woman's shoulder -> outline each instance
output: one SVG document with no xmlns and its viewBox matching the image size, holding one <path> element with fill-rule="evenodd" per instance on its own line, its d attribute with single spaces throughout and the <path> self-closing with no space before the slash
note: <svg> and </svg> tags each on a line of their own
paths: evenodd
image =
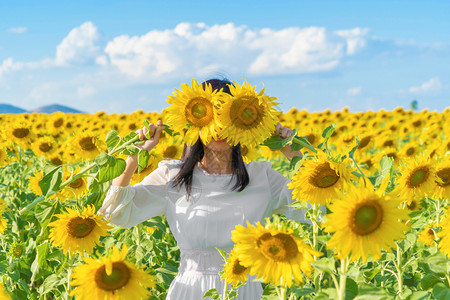
<svg viewBox="0 0 450 300">
<path fill-rule="evenodd" d="M 268 161 L 252 161 L 248 163 L 246 163 L 247 169 L 250 172 L 259 172 L 267 170 L 272 168 L 272 163 Z"/>
<path fill-rule="evenodd" d="M 180 168 L 182 165 L 182 160 L 178 159 L 165 159 L 167 160 L 163 160 L 158 163 L 158 167 L 166 167 L 170 169 L 175 168 Z"/>
</svg>

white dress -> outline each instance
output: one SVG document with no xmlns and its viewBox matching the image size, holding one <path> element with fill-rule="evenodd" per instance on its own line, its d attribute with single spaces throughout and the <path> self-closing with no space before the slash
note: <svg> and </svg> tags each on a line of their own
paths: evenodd
<svg viewBox="0 0 450 300">
<path fill-rule="evenodd" d="M 184 185 L 179 191 L 168 183 L 178 172 L 181 165 L 181 160 L 166 160 L 160 162 L 157 169 L 147 176 L 142 182 L 132 186 L 123 187 L 111 186 L 103 203 L 102 209 L 107 217 L 111 217 L 110 222 L 124 228 L 131 227 L 157 215 L 165 215 L 181 254 L 179 272 L 171 284 L 166 299 L 175 300 L 200 300 L 208 289 L 215 288 L 222 294 L 224 282 L 218 274 L 222 269 L 224 262 L 216 247 L 229 252 L 234 244 L 231 239 L 231 233 L 238 224 L 246 226 L 247 220 L 254 225 L 275 213 L 284 213 L 287 217 L 300 221 L 304 220 L 303 211 L 292 209 L 284 205 L 292 203 L 292 194 L 287 185 L 289 179 L 272 169 L 270 162 L 252 162 L 245 164 L 251 181 L 242 192 L 231 191 L 235 181 L 229 184 L 232 174 L 210 174 L 196 166 L 193 175 L 191 197 L 187 202 Z M 263 292 L 261 283 L 249 280 L 246 284 L 238 289 L 239 300 L 256 300 L 261 298 Z"/>
</svg>

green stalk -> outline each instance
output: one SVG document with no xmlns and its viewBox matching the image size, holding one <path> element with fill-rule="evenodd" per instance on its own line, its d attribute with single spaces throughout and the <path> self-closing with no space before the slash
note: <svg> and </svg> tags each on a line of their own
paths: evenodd
<svg viewBox="0 0 450 300">
<path fill-rule="evenodd" d="M 305 148 L 306 148 L 311 151 L 315 153 L 317 153 L 317 150 L 311 145 L 307 143 L 305 143 L 296 136 L 292 139 L 292 142 L 300 145 Z"/>
<path fill-rule="evenodd" d="M 436 223 L 437 225 L 435 226 L 439 227 L 440 211 L 440 200 L 439 198 L 435 201 L 437 202 L 436 215 Z"/>
<path fill-rule="evenodd" d="M 286 286 L 276 286 L 276 291 L 278 296 L 280 300 L 286 300 Z"/>
<path fill-rule="evenodd" d="M 344 258 L 346 259 L 341 259 L 340 274 L 339 282 L 338 299 L 340 300 L 344 300 L 345 298 L 346 284 L 347 274 L 348 262 L 348 258 Z"/>
<path fill-rule="evenodd" d="M 397 260 L 395 264 L 397 270 L 398 276 L 397 274 L 398 288 L 398 293 L 401 294 L 403 290 L 403 282 L 402 265 L 402 261 L 401 259 L 402 255 L 401 250 L 398 244 L 397 245 Z"/>
<path fill-rule="evenodd" d="M 226 300 L 228 298 L 226 294 L 227 290 L 227 282 L 225 278 L 225 280 L 224 287 L 222 296 L 222 300 Z"/>
</svg>

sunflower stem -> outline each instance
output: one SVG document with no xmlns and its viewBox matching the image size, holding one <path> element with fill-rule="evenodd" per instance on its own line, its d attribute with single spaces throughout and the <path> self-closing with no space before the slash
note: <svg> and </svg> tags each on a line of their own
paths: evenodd
<svg viewBox="0 0 450 300">
<path fill-rule="evenodd" d="M 280 300 L 286 300 L 286 286 L 282 286 L 278 285 L 279 286 L 275 286 L 277 294 Z"/>
<path fill-rule="evenodd" d="M 339 300 L 343 300 L 345 299 L 346 285 L 347 276 L 348 262 L 348 258 L 344 258 L 346 259 L 341 259 L 340 274 L 339 282 L 338 297 Z"/>
<path fill-rule="evenodd" d="M 439 225 L 440 213 L 440 200 L 439 197 L 436 201 L 436 227 L 440 226 Z"/>
<path fill-rule="evenodd" d="M 226 293 L 227 291 L 227 280 L 225 279 L 223 292 L 222 296 L 222 300 L 226 300 L 228 298 Z"/>
<path fill-rule="evenodd" d="M 305 148 L 306 148 L 311 151 L 315 153 L 317 153 L 317 150 L 312 145 L 305 143 L 296 136 L 292 139 L 292 143 L 293 142 L 300 145 Z"/>
<path fill-rule="evenodd" d="M 397 242 L 397 261 L 395 265 L 397 270 L 398 276 L 397 275 L 398 287 L 398 294 L 401 294 L 403 290 L 403 283 L 402 264 L 402 255 L 401 250 Z"/>
<path fill-rule="evenodd" d="M 20 210 L 19 209 L 19 214 L 21 214 L 27 210 L 33 207 L 42 200 L 45 199 L 45 196 L 42 195 L 38 197 L 38 198 L 28 205 Z"/>
</svg>

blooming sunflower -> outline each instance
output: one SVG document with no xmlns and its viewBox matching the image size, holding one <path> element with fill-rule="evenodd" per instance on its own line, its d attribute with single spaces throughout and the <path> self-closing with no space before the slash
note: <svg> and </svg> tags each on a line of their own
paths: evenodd
<svg viewBox="0 0 450 300">
<path fill-rule="evenodd" d="M 9 139 L 18 144 L 22 146 L 28 147 L 28 146 L 34 139 L 35 135 L 32 130 L 31 128 L 31 124 L 29 122 L 25 121 L 20 121 L 22 122 L 16 122 L 10 125 L 6 128 L 6 134 Z"/>
<path fill-rule="evenodd" d="M 436 185 L 437 179 L 434 161 L 425 156 L 419 156 L 415 158 L 407 160 L 407 164 L 400 167 L 400 172 L 403 176 L 399 176 L 396 188 L 394 189 L 393 193 L 397 195 L 402 195 L 407 201 L 408 204 L 413 198 L 420 199 L 426 196 L 432 196 L 437 187 Z"/>
<path fill-rule="evenodd" d="M 73 198 L 75 193 L 76 197 L 80 197 L 85 194 L 88 193 L 87 181 L 85 177 L 79 177 L 70 183 L 66 188 L 61 191 L 61 193 L 64 197 Z M 71 174 L 66 173 L 64 176 L 63 183 L 71 177 Z M 78 166 L 78 168 L 74 170 L 73 174 L 76 174 L 80 172 L 80 168 Z"/>
<path fill-rule="evenodd" d="M 0 146 L 0 167 L 4 166 L 4 165 L 8 164 L 8 160 L 9 160 L 6 149 L 1 145 Z"/>
<path fill-rule="evenodd" d="M 241 146 L 253 146 L 258 145 L 268 138 L 274 133 L 278 118 L 278 111 L 272 107 L 280 103 L 273 102 L 277 99 L 276 97 L 264 96 L 264 87 L 258 94 L 255 90 L 255 87 L 251 87 L 247 81 L 241 86 L 233 81 L 234 85 L 229 85 L 231 95 L 226 94 L 224 101 L 220 102 L 220 108 L 218 114 L 218 122 L 221 128 L 219 136 L 221 139 L 225 139 L 234 145 L 241 144 Z"/>
<path fill-rule="evenodd" d="M 159 154 L 162 158 L 171 159 L 180 159 L 182 155 L 183 151 L 183 147 L 179 141 L 178 142 L 175 138 L 168 136 L 170 137 L 167 137 L 163 140 L 159 142 L 154 151 Z"/>
<path fill-rule="evenodd" d="M 0 214 L 0 234 L 4 234 L 3 233 L 7 227 L 8 221 L 8 220 L 1 215 L 1 211 Z"/>
<path fill-rule="evenodd" d="M 352 262 L 361 258 L 365 263 L 370 253 L 374 260 L 381 258 L 381 248 L 389 252 L 391 247 L 395 247 L 395 241 L 403 237 L 404 232 L 409 227 L 403 222 L 409 219 L 409 210 L 398 208 L 402 201 L 397 197 L 392 197 L 388 195 L 383 195 L 385 189 L 381 188 L 375 192 L 372 185 L 367 179 L 365 183 L 360 180 L 358 188 L 351 183 L 345 188 L 346 192 L 340 192 L 339 200 L 333 202 L 329 208 L 333 212 L 327 215 L 327 220 L 324 224 L 325 232 L 332 232 L 333 235 L 327 244 L 327 249 L 335 249 L 335 254 L 339 259 L 343 259 L 351 255 Z"/>
<path fill-rule="evenodd" d="M 97 138 L 97 135 L 91 132 L 83 132 L 73 137 L 71 142 L 72 148 L 76 156 L 82 159 L 92 160 L 98 155 L 100 154 L 99 141 Z"/>
<path fill-rule="evenodd" d="M 248 163 L 257 159 L 259 155 L 258 150 L 259 149 L 255 147 L 245 146 L 245 145 L 241 147 L 241 154 L 243 158 L 244 162 Z"/>
<path fill-rule="evenodd" d="M 437 164 L 436 171 L 437 178 L 436 185 L 437 183 L 437 188 L 435 191 L 435 195 L 437 198 L 444 199 L 450 199 L 450 163 L 448 157 L 446 158 L 448 159 L 442 159 L 440 163 Z"/>
<path fill-rule="evenodd" d="M 222 279 L 225 279 L 227 283 L 231 283 L 233 287 L 236 286 L 241 282 L 248 281 L 248 276 L 250 269 L 249 267 L 245 267 L 241 265 L 239 258 L 236 252 L 232 250 L 226 260 L 223 268 Z"/>
<path fill-rule="evenodd" d="M 83 258 L 86 263 L 75 268 L 71 277 L 72 279 L 71 284 L 76 287 L 71 291 L 70 296 L 77 296 L 81 299 L 102 300 L 114 300 L 137 299 L 147 298 L 148 294 L 147 288 L 151 288 L 155 287 L 155 281 L 154 277 L 143 270 L 137 268 L 132 264 L 126 261 L 127 248 L 124 244 L 121 251 L 114 247 L 111 257 L 102 257 L 99 261 L 88 257 Z"/>
<path fill-rule="evenodd" d="M 7 300 L 12 299 L 11 297 L 6 291 L 2 283 L 0 283 L 0 299 L 3 300 Z"/>
<path fill-rule="evenodd" d="M 41 195 L 42 193 L 41 187 L 39 186 L 39 182 L 43 177 L 43 173 L 38 171 L 37 171 L 33 173 L 33 175 L 28 178 L 29 181 L 28 186 L 31 192 L 35 194 L 36 195 Z"/>
<path fill-rule="evenodd" d="M 445 210 L 445 214 L 443 219 L 440 223 L 441 231 L 437 233 L 437 237 L 441 238 L 439 242 L 438 247 L 440 250 L 442 252 L 450 258 L 450 226 L 449 209 Z"/>
<path fill-rule="evenodd" d="M 199 136 L 206 145 L 212 138 L 217 139 L 216 117 L 217 113 L 215 107 L 224 93 L 222 91 L 212 90 L 212 86 L 209 84 L 204 85 L 198 84 L 196 80 L 192 78 L 191 87 L 184 83 L 181 86 L 181 91 L 175 89 L 174 96 L 168 96 L 167 102 L 172 105 L 165 110 L 167 122 L 171 125 L 174 130 L 182 133 L 186 127 L 188 127 L 185 133 L 185 143 L 189 145 L 193 144 L 198 140 Z"/>
<path fill-rule="evenodd" d="M 436 224 L 434 223 L 432 224 L 431 224 L 421 231 L 419 233 L 417 241 L 422 243 L 427 246 L 431 246 L 435 244 L 436 236 L 435 231 L 432 229 L 436 227 Z"/>
<path fill-rule="evenodd" d="M 350 170 L 344 162 L 339 163 L 326 157 L 323 153 L 319 152 L 317 156 L 317 160 L 306 160 L 301 167 L 292 178 L 292 182 L 288 183 L 288 187 L 293 190 L 293 195 L 297 200 L 311 203 L 312 204 L 324 204 L 331 201 L 336 198 L 339 190 L 342 189 L 344 183 L 350 180 L 353 176 Z"/>
<path fill-rule="evenodd" d="M 95 207 L 91 205 L 83 209 L 81 214 L 70 208 L 67 208 L 67 213 L 59 214 L 55 216 L 59 219 L 52 222 L 48 226 L 53 227 L 50 231 L 49 237 L 54 246 L 61 246 L 65 254 L 70 250 L 72 252 L 77 252 L 81 254 L 85 251 L 90 254 L 93 252 L 93 249 L 98 242 L 101 236 L 105 236 L 108 235 L 107 230 L 111 228 L 106 221 L 102 220 L 103 216 L 95 216 Z"/>
<path fill-rule="evenodd" d="M 33 142 L 32 148 L 34 152 L 37 156 L 44 156 L 47 158 L 58 150 L 58 146 L 54 139 L 54 138 L 46 136 L 41 138 L 39 138 L 34 144 Z"/>
<path fill-rule="evenodd" d="M 232 240 L 236 243 L 234 247 L 236 253 L 242 266 L 246 267 L 250 267 L 250 275 L 256 275 L 261 278 L 266 282 L 291 286 L 293 280 L 296 284 L 303 282 L 302 274 L 310 276 L 312 269 L 311 262 L 314 261 L 314 256 L 319 256 L 323 255 L 308 246 L 299 238 L 293 235 L 293 230 L 282 223 L 276 224 L 268 222 L 264 228 L 259 221 L 254 228 L 248 221 L 247 228 L 241 225 L 236 226 L 236 229 L 232 231 Z"/>
</svg>

